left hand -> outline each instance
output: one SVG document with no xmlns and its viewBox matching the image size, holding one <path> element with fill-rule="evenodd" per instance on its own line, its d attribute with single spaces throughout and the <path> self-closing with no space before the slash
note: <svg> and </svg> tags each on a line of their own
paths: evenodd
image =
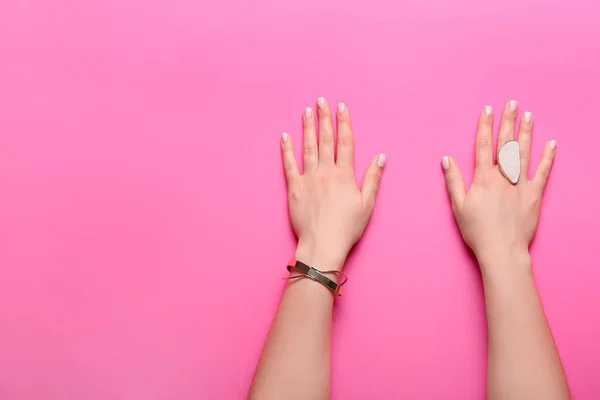
<svg viewBox="0 0 600 400">
<path fill-rule="evenodd" d="M 324 98 L 318 98 L 319 135 L 317 144 L 316 117 L 312 109 L 308 107 L 303 114 L 303 124 L 304 132 L 303 151 L 304 171 L 301 176 L 296 162 L 290 136 L 286 133 L 282 133 L 281 146 L 283 162 L 288 188 L 288 202 L 292 225 L 298 239 L 298 245 L 295 258 L 320 270 L 341 269 L 348 253 L 361 236 L 371 216 L 386 156 L 380 154 L 373 159 L 366 172 L 361 191 L 357 186 L 354 175 L 353 160 L 353 136 L 349 112 L 344 103 L 339 104 L 337 110 L 337 126 L 338 130 L 337 151 L 337 161 L 335 157 L 335 148 L 334 132 L 330 107 Z"/>
</svg>

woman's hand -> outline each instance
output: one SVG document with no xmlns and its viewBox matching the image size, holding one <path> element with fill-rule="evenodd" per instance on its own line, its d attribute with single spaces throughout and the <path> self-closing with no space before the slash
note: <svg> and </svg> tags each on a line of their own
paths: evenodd
<svg viewBox="0 0 600 400">
<path fill-rule="evenodd" d="M 533 179 L 529 180 L 527 174 L 530 157 L 533 118 L 531 112 L 525 112 L 519 124 L 518 142 L 520 147 L 521 175 L 517 184 L 513 185 L 502 175 L 498 165 L 494 164 L 493 154 L 494 148 L 492 138 L 493 114 L 491 106 L 486 106 L 480 116 L 476 142 L 476 164 L 473 183 L 467 194 L 457 163 L 449 157 L 443 157 L 442 162 L 446 177 L 447 188 L 451 199 L 453 210 L 464 239 L 474 252 L 483 269 L 491 259 L 509 256 L 528 257 L 528 247 L 535 233 L 540 212 L 541 200 L 555 154 L 556 144 L 554 140 L 547 143 Z M 509 101 L 503 111 L 497 146 L 498 150 L 506 141 L 514 140 L 515 123 L 517 116 L 517 105 L 515 101 Z"/>
<path fill-rule="evenodd" d="M 376 194 L 386 157 L 382 153 L 373 159 L 366 173 L 361 190 L 357 187 L 354 176 L 353 159 L 353 136 L 349 112 L 344 103 L 340 103 L 337 108 L 337 159 L 335 159 L 335 144 L 331 110 L 326 100 L 322 97 L 318 99 L 319 138 L 317 143 L 317 128 L 316 119 L 312 109 L 307 107 L 303 115 L 304 140 L 303 151 L 304 173 L 300 174 L 294 155 L 291 139 L 287 133 L 282 134 L 281 146 L 284 168 L 288 186 L 288 198 L 291 221 L 298 240 L 298 246 L 295 258 L 313 266 L 318 269 L 341 269 L 348 253 L 361 236 L 370 218 L 375 202 Z"/>
<path fill-rule="evenodd" d="M 522 399 L 570 399 L 569 389 L 559 357 L 535 287 L 528 248 L 536 230 L 540 213 L 541 199 L 552 165 L 556 150 L 556 141 L 549 141 L 544 148 L 542 158 L 532 179 L 527 176 L 530 156 L 533 119 L 531 112 L 525 112 L 519 124 L 518 142 L 520 149 L 520 165 L 521 175 L 516 185 L 511 184 L 502 174 L 499 168 L 493 161 L 494 148 L 492 138 L 493 114 L 490 106 L 486 106 L 480 116 L 476 140 L 474 181 L 467 194 L 462 177 L 455 161 L 448 157 L 442 157 L 442 163 L 453 210 L 464 239 L 476 255 L 482 272 L 488 333 L 487 399 L 517 398 Z M 503 111 L 497 146 L 498 150 L 507 142 L 513 140 L 517 113 L 517 103 L 509 100 Z"/>
<path fill-rule="evenodd" d="M 304 174 L 300 174 L 294 155 L 291 138 L 287 133 L 282 133 L 281 144 L 283 162 L 288 188 L 289 209 L 293 228 L 299 240 L 295 258 L 320 270 L 340 270 L 351 247 L 362 235 L 372 211 L 385 157 L 381 154 L 373 160 L 365 176 L 361 191 L 356 186 L 353 167 L 353 138 L 349 113 L 343 102 L 338 105 L 337 117 L 338 133 L 336 162 L 334 132 L 330 107 L 324 98 L 318 98 L 318 116 L 308 107 L 303 114 L 304 140 L 303 150 L 304 160 Z M 329 399 L 330 385 L 330 356 L 332 315 L 334 296 L 331 291 L 308 279 L 298 279 L 287 285 L 260 359 L 249 395 L 249 399 Z M 317 144 L 316 118 L 319 119 L 319 140 Z M 298 377 L 311 384 L 298 384 Z"/>
</svg>

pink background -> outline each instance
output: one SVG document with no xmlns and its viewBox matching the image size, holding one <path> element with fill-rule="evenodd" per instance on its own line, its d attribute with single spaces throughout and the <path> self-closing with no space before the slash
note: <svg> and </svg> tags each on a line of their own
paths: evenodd
<svg viewBox="0 0 600 400">
<path fill-rule="evenodd" d="M 512 97 L 536 117 L 533 151 L 536 164 L 544 142 L 556 138 L 559 149 L 532 252 L 539 291 L 576 399 L 600 399 L 600 261 L 600 189 L 598 109 L 600 105 L 600 7 L 596 1 L 373 0 L 368 2 L 299 0 L 284 1 L 132 0 L 88 1 L 0 0 L 0 399 L 239 399 L 245 396 L 268 328 L 284 286 L 285 264 L 295 247 L 287 216 L 286 193 L 279 153 L 280 132 L 291 132 L 299 154 L 302 110 L 319 96 L 346 102 L 352 111 L 357 145 L 355 163 L 360 178 L 373 155 L 385 151 L 388 161 L 372 223 L 348 262 L 347 296 L 337 302 L 334 317 L 332 398 L 482 399 L 485 391 L 486 332 L 480 275 L 453 222 L 439 163 L 441 155 L 454 155 L 470 182 L 476 117 L 488 102 L 498 110 Z"/>
</svg>

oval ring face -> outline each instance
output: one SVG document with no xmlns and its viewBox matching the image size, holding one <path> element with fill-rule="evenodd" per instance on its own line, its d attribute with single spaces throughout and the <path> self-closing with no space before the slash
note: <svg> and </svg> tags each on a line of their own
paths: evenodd
<svg viewBox="0 0 600 400">
<path fill-rule="evenodd" d="M 516 184 L 518 182 L 520 175 L 520 149 L 517 141 L 512 140 L 505 143 L 500 149 L 498 153 L 498 164 L 502 173 L 512 184 Z"/>
</svg>

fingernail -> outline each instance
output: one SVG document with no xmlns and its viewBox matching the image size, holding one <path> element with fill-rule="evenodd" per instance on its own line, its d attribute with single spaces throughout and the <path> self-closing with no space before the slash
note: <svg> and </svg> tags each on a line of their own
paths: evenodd
<svg viewBox="0 0 600 400">
<path fill-rule="evenodd" d="M 284 132 L 281 134 L 282 138 L 282 139 L 284 143 L 288 142 L 289 138 L 289 135 L 286 133 Z"/>
<path fill-rule="evenodd" d="M 528 124 L 531 123 L 532 119 L 532 113 L 528 111 L 524 113 L 523 118 L 524 122 Z"/>
<path fill-rule="evenodd" d="M 556 142 L 555 140 L 551 140 L 549 143 L 549 146 L 550 150 L 554 150 L 556 147 Z"/>
<path fill-rule="evenodd" d="M 449 167 L 449 157 L 447 156 L 443 156 L 441 162 L 442 162 L 442 166 L 444 170 L 447 170 Z"/>
<path fill-rule="evenodd" d="M 491 116 L 493 111 L 491 106 L 490 105 L 486 105 L 488 106 L 485 106 L 484 111 L 487 116 Z"/>
<path fill-rule="evenodd" d="M 517 107 L 517 102 L 514 100 L 510 100 L 508 103 L 508 105 L 509 111 L 514 113 L 516 111 Z"/>
<path fill-rule="evenodd" d="M 326 101 L 324 97 L 318 97 L 317 102 L 318 107 L 321 109 L 323 109 L 325 107 L 326 103 Z"/>
<path fill-rule="evenodd" d="M 307 119 L 311 119 L 312 117 L 312 108 L 308 107 L 305 110 L 305 118 Z"/>
<path fill-rule="evenodd" d="M 385 164 L 386 160 L 386 158 L 385 154 L 381 153 L 378 158 L 377 165 L 381 168 L 383 168 Z"/>
<path fill-rule="evenodd" d="M 344 104 L 343 102 L 338 104 L 338 109 L 339 113 L 344 113 L 346 109 L 346 107 L 345 102 Z"/>
</svg>

